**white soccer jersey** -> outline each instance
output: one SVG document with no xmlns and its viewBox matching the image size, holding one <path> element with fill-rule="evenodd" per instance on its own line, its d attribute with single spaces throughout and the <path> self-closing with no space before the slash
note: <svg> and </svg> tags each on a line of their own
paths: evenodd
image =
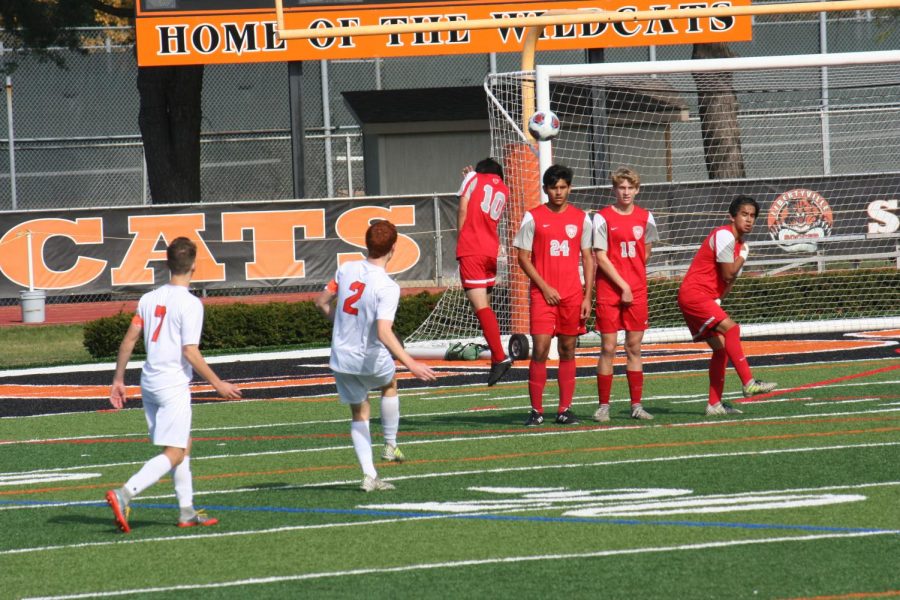
<svg viewBox="0 0 900 600">
<path fill-rule="evenodd" d="M 135 320 L 142 324 L 147 357 L 143 365 L 141 385 L 144 390 L 154 391 L 179 386 L 187 386 L 193 375 L 193 369 L 181 352 L 184 345 L 199 345 L 203 324 L 204 310 L 201 301 L 191 294 L 187 287 L 168 284 L 142 296 L 139 302 Z"/>
<path fill-rule="evenodd" d="M 344 263 L 336 272 L 334 280 L 337 295 L 330 362 L 331 369 L 336 372 L 360 375 L 380 375 L 395 370 L 394 360 L 377 336 L 377 320 L 387 320 L 393 322 L 400 297 L 400 288 L 387 274 L 384 269 L 365 260 Z"/>
</svg>

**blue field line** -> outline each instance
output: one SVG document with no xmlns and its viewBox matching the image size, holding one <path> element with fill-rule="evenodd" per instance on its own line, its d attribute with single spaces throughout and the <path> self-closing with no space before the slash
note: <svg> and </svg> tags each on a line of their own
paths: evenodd
<svg viewBox="0 0 900 600">
<path fill-rule="evenodd" d="M 383 517 L 395 519 L 405 519 L 440 518 L 462 520 L 588 524 L 640 526 L 662 526 L 724 528 L 754 530 L 782 530 L 807 532 L 900 534 L 900 530 L 858 527 L 844 527 L 733 522 L 666 520 L 651 520 L 553 516 L 482 514 L 458 514 L 435 512 L 418 512 L 363 509 L 312 508 L 304 507 L 244 507 L 220 505 L 201 505 L 201 509 L 219 512 L 263 512 L 276 513 L 338 515 L 366 517 Z M 0 501 L 0 505 L 33 506 L 79 506 L 108 508 L 106 503 L 94 502 L 63 503 L 32 501 Z M 132 503 L 131 508 L 160 509 L 178 509 L 177 505 L 169 504 Z"/>
</svg>

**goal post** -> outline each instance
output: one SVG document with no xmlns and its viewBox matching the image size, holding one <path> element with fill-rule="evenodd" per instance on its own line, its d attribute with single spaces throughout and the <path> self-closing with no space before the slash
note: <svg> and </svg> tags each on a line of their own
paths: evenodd
<svg viewBox="0 0 900 600">
<path fill-rule="evenodd" d="M 661 233 L 648 269 L 651 280 L 651 328 L 647 341 L 689 340 L 675 305 L 677 286 L 699 245 L 714 226 L 727 222 L 727 203 L 740 192 L 757 198 L 762 208 L 750 241 L 753 252 L 725 306 L 742 325 L 742 334 L 758 336 L 900 327 L 900 234 L 897 215 L 900 192 L 900 167 L 894 150 L 900 143 L 900 51 L 609 64 L 540 65 L 533 74 L 537 110 L 553 110 L 561 119 L 562 131 L 552 144 L 552 155 L 541 153 L 541 169 L 551 162 L 565 163 L 576 170 L 577 204 L 593 211 L 613 201 L 607 174 L 621 164 L 635 169 L 643 176 L 638 202 L 654 213 Z M 515 98 L 516 79 L 532 78 L 531 74 L 498 75 L 491 83 L 493 99 Z M 497 120 L 495 136 L 510 135 Z"/>
<path fill-rule="evenodd" d="M 537 174 L 553 161 L 569 165 L 575 173 L 572 203 L 591 212 L 613 202 L 608 174 L 622 164 L 636 169 L 643 179 L 637 202 L 654 213 L 660 236 L 648 267 L 651 328 L 644 339 L 649 342 L 691 340 L 675 302 L 677 288 L 696 250 L 713 227 L 727 222 L 727 204 L 737 194 L 753 195 L 762 207 L 750 241 L 752 251 L 745 269 L 724 305 L 748 337 L 900 328 L 900 169 L 895 148 L 900 147 L 900 51 L 610 64 L 542 65 L 531 71 L 489 75 L 485 81 L 491 124 L 492 154 L 503 161 L 515 199 L 534 198 L 541 193 Z M 500 226 L 504 241 L 494 305 L 504 335 L 527 328 L 527 308 L 515 302 L 519 273 L 509 241 L 520 223 L 523 209 L 510 208 Z M 477 340 L 481 334 L 463 295 L 452 288 L 411 341 L 437 340 L 466 323 L 466 337 Z M 523 85 L 533 85 L 537 110 L 552 110 L 561 118 L 561 133 L 550 143 L 531 146 L 522 115 L 534 109 L 523 105 Z M 598 336 L 588 334 L 579 341 L 590 345 Z"/>
</svg>

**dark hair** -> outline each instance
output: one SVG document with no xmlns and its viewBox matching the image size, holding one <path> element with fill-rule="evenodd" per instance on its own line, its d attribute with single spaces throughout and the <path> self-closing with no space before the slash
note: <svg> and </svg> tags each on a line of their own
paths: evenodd
<svg viewBox="0 0 900 600">
<path fill-rule="evenodd" d="M 570 186 L 573 178 L 573 171 L 568 167 L 558 164 L 554 164 L 547 168 L 543 175 L 542 182 L 544 186 L 551 187 L 555 185 L 560 180 L 565 180 Z"/>
<path fill-rule="evenodd" d="M 169 245 L 166 252 L 167 258 L 167 265 L 171 275 L 181 275 L 189 273 L 193 267 L 196 259 L 197 249 L 195 243 L 186 237 L 182 237 L 175 238 Z"/>
<path fill-rule="evenodd" d="M 502 179 L 504 178 L 504 174 L 502 166 L 495 159 L 488 157 L 478 162 L 475 167 L 475 172 L 479 174 L 493 174 L 498 176 Z"/>
<path fill-rule="evenodd" d="M 395 244 L 398 237 L 396 226 L 387 220 L 378 220 L 371 223 L 366 232 L 365 240 L 369 258 L 380 258 L 388 254 Z"/>
<path fill-rule="evenodd" d="M 755 217 L 758 217 L 760 209 L 759 205 L 755 199 L 746 195 L 738 195 L 731 201 L 729 208 L 729 213 L 732 217 L 736 217 L 742 205 L 746 205 L 748 204 L 753 206 L 755 210 Z"/>
</svg>

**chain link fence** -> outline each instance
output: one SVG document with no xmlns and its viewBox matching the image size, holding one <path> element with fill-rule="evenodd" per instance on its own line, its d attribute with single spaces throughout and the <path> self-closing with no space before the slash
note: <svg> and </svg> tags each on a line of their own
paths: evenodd
<svg viewBox="0 0 900 600">
<path fill-rule="evenodd" d="M 0 211 L 132 206 L 151 203 L 138 124 L 139 99 L 135 81 L 138 74 L 130 28 L 82 29 L 86 53 L 57 51 L 64 61 L 63 67 L 30 54 L 11 51 L 0 35 L 0 59 L 11 73 L 7 81 L 5 101 L 6 119 L 0 118 Z M 295 197 L 291 140 L 288 66 L 282 62 L 208 66 L 204 69 L 201 173 L 202 203 L 289 199 Z M 362 129 L 342 98 L 342 92 L 382 89 L 481 86 L 487 73 L 519 70 L 519 54 L 503 54 L 309 62 L 302 64 L 302 103 L 305 134 L 304 157 L 306 198 L 342 198 L 365 195 Z M 747 56 L 882 50 L 900 48 L 900 20 L 885 12 L 850 11 L 839 13 L 756 17 L 753 26 L 754 41 L 729 45 L 736 55 Z M 606 62 L 690 59 L 692 47 L 680 46 L 606 49 L 603 54 Z M 538 63 L 575 63 L 587 60 L 584 51 L 539 52 Z"/>
<path fill-rule="evenodd" d="M 86 53 L 58 51 L 64 60 L 63 68 L 25 53 L 14 53 L 0 44 L 0 60 L 15 67 L 7 82 L 6 117 L 0 124 L 0 210 L 139 205 L 151 202 L 146 180 L 141 140 L 137 122 L 139 100 L 135 82 L 137 70 L 129 28 L 81 29 Z M 280 63 L 206 66 L 204 75 L 201 173 L 203 202 L 287 199 L 294 197 L 287 65 Z M 341 197 L 364 194 L 364 168 L 361 129 L 340 94 L 345 91 L 463 86 L 480 86 L 487 72 L 518 70 L 518 54 L 495 54 L 313 62 L 303 63 L 302 102 L 305 133 L 305 195 L 310 198 Z M 755 17 L 753 42 L 731 44 L 733 52 L 743 56 L 878 50 L 900 47 L 897 23 L 887 12 L 849 11 L 842 13 Z M 609 62 L 690 58 L 691 46 L 607 49 L 603 59 Z M 584 62 L 585 52 L 542 52 L 537 60 L 543 63 Z"/>
</svg>

